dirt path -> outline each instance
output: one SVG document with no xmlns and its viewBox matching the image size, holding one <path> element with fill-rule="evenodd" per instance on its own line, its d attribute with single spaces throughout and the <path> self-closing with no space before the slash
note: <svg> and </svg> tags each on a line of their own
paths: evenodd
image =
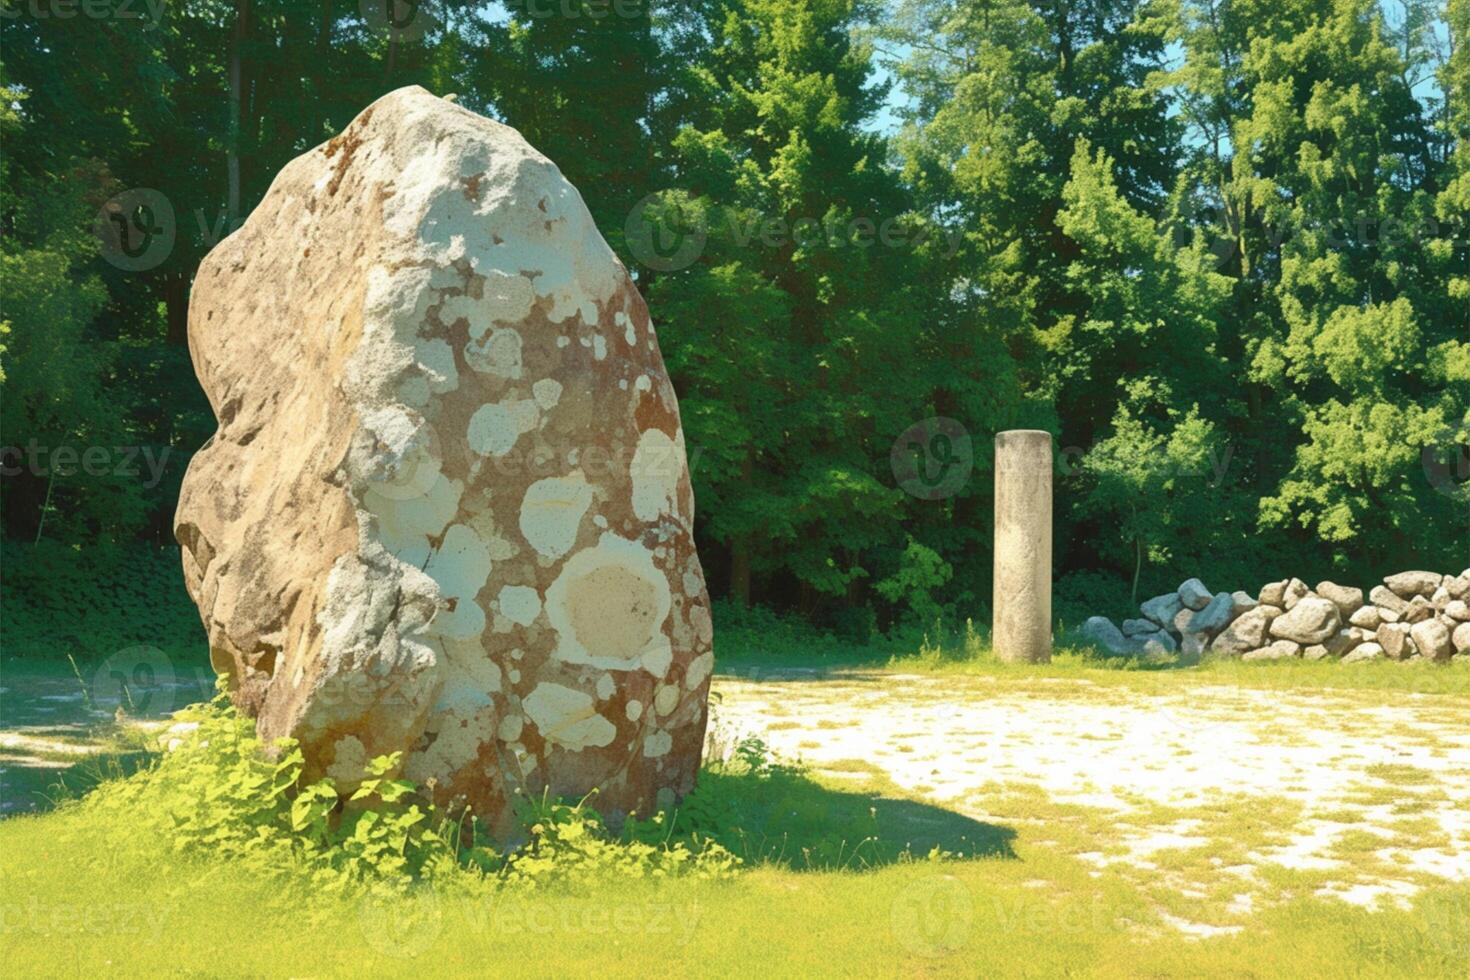
<svg viewBox="0 0 1470 980">
<path fill-rule="evenodd" d="M 1163 695 L 1080 680 L 858 674 L 754 680 L 718 679 L 717 741 L 757 735 L 781 757 L 804 760 L 823 776 L 859 780 L 877 776 L 903 791 L 973 817 L 1008 822 L 1033 840 L 1066 851 L 1100 873 L 1111 871 L 1193 902 L 1192 918 L 1179 918 L 1179 929 L 1201 935 L 1235 928 L 1253 909 L 1306 892 L 1365 905 L 1404 900 L 1429 883 L 1470 880 L 1470 699 L 1380 691 L 1280 691 L 1194 684 Z"/>
</svg>

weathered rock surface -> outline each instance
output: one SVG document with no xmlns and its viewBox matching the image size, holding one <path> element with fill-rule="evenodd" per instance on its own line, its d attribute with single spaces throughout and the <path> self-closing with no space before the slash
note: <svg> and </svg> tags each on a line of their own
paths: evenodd
<svg viewBox="0 0 1470 980">
<path fill-rule="evenodd" d="M 1288 659 L 1302 656 L 1302 646 L 1292 640 L 1275 640 L 1268 646 L 1251 651 L 1242 656 L 1243 660 L 1251 661 Z"/>
<path fill-rule="evenodd" d="M 1199 578 L 1191 578 L 1180 585 L 1177 591 L 1183 605 L 1187 608 L 1193 610 L 1201 610 L 1211 601 L 1212 595 Z"/>
<path fill-rule="evenodd" d="M 1349 619 L 1351 625 L 1374 631 L 1383 621 L 1377 606 L 1364 605 L 1351 615 Z"/>
<path fill-rule="evenodd" d="M 1341 621 L 1336 605 L 1329 601 L 1318 597 L 1304 597 L 1283 615 L 1272 620 L 1270 630 L 1271 636 L 1304 644 L 1321 643 L 1335 634 L 1340 627 Z"/>
<path fill-rule="evenodd" d="M 1346 620 L 1364 605 L 1364 595 L 1361 588 L 1341 586 L 1325 580 L 1316 587 L 1316 594 L 1334 603 L 1338 608 L 1340 615 Z"/>
<path fill-rule="evenodd" d="M 1452 599 L 1460 599 L 1470 601 L 1470 569 L 1457 576 L 1448 578 L 1444 586 Z"/>
<path fill-rule="evenodd" d="M 1205 633 L 1185 633 L 1182 638 L 1179 645 L 1179 652 L 1189 658 L 1198 660 L 1208 649 L 1210 641 L 1210 635 Z"/>
<path fill-rule="evenodd" d="M 1283 605 L 1288 612 L 1292 610 L 1300 600 L 1310 595 L 1310 590 L 1304 582 L 1297 578 L 1292 578 L 1288 582 L 1284 592 Z"/>
<path fill-rule="evenodd" d="M 1400 618 L 1402 622 L 1412 624 L 1420 622 L 1433 616 L 1435 610 L 1433 604 L 1423 596 L 1414 596 L 1408 603 Z"/>
<path fill-rule="evenodd" d="M 1211 642 L 1210 649 L 1226 655 L 1239 655 L 1258 648 L 1266 643 L 1271 621 L 1284 613 L 1278 606 L 1261 605 L 1237 618 Z"/>
<path fill-rule="evenodd" d="M 1280 607 L 1284 609 L 1285 599 L 1285 591 L 1290 580 L 1281 580 L 1276 582 L 1269 583 L 1263 586 L 1258 594 L 1258 604 Z"/>
<path fill-rule="evenodd" d="M 1409 631 L 1416 649 L 1423 656 L 1431 660 L 1440 661 L 1448 660 L 1454 653 L 1451 634 L 1444 624 L 1432 618 L 1413 625 Z"/>
<path fill-rule="evenodd" d="M 264 738 L 296 737 L 306 756 L 308 777 L 328 775 L 350 790 L 372 757 L 402 751 L 404 774 L 503 826 L 513 793 L 580 795 L 598 789 L 597 806 L 609 815 L 648 810 L 692 788 L 701 752 L 713 655 L 708 599 L 692 536 L 693 504 L 678 410 L 646 307 L 626 272 L 602 239 L 576 190 L 515 131 L 412 87 L 375 101 L 341 135 L 287 164 L 247 223 L 204 258 L 193 288 L 188 333 L 195 368 L 219 421 L 218 431 L 191 462 L 175 517 L 188 587 L 208 630 L 212 661 Z"/>
<path fill-rule="evenodd" d="M 1395 594 L 1406 600 L 1416 595 L 1429 596 L 1440 586 L 1442 578 L 1440 573 L 1425 571 L 1406 571 L 1384 577 L 1384 585 Z"/>
<path fill-rule="evenodd" d="M 1128 642 L 1124 635 L 1112 621 L 1105 617 L 1095 616 L 1085 621 L 1079 631 L 1079 635 L 1084 641 L 1116 654 L 1128 652 Z"/>
<path fill-rule="evenodd" d="M 1174 653 L 1178 647 L 1171 634 L 1164 630 L 1160 630 L 1154 633 L 1130 638 L 1128 642 L 1131 652 L 1142 655 L 1149 655 L 1160 656 Z"/>
<path fill-rule="evenodd" d="M 1122 634 L 1127 637 L 1137 636 L 1157 632 L 1159 628 L 1158 624 L 1145 618 L 1127 619 L 1122 624 Z"/>
<path fill-rule="evenodd" d="M 1231 622 L 1233 602 L 1231 594 L 1222 592 L 1217 594 L 1207 605 L 1192 614 L 1185 632 L 1216 634 Z"/>
<path fill-rule="evenodd" d="M 1401 615 L 1408 609 L 1408 602 L 1386 587 L 1379 584 L 1370 591 L 1369 597 L 1371 602 L 1380 609 L 1380 614 L 1384 611 L 1392 612 L 1396 617 Z"/>
<path fill-rule="evenodd" d="M 1244 591 L 1237 591 L 1232 594 L 1232 600 L 1231 619 L 1237 617 L 1257 607 L 1261 603 Z"/>
<path fill-rule="evenodd" d="M 1470 650 L 1470 622 L 1460 624 L 1453 629 L 1452 636 L 1452 643 L 1457 653 L 1463 653 Z"/>
<path fill-rule="evenodd" d="M 1346 664 L 1372 660 L 1383 659 L 1385 655 L 1384 649 L 1377 642 L 1369 641 L 1359 645 L 1343 657 L 1341 663 Z"/>
<path fill-rule="evenodd" d="M 1157 596 L 1142 603 L 1140 609 L 1143 615 L 1161 627 L 1171 627 L 1174 617 L 1182 610 L 1183 604 L 1177 592 L 1172 592 Z"/>
<path fill-rule="evenodd" d="M 1390 659 L 1404 659 L 1414 653 L 1415 649 L 1410 639 L 1410 628 L 1407 624 L 1397 623 L 1387 623 L 1379 627 L 1376 634 L 1376 640 Z"/>
</svg>

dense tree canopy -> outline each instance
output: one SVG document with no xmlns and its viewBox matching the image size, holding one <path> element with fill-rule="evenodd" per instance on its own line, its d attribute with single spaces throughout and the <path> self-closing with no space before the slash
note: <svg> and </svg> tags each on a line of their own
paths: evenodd
<svg viewBox="0 0 1470 980">
<path fill-rule="evenodd" d="M 501 4 L 251 0 L 115 5 L 101 18 L 29 1 L 0 0 L 0 268 L 4 541 L 79 547 L 165 544 L 182 467 L 214 426 L 189 368 L 185 330 L 189 282 L 201 256 L 250 212 L 284 162 L 336 133 L 374 97 L 416 83 L 516 126 L 570 177 L 647 296 L 680 397 L 694 469 L 701 549 L 716 593 L 789 609 L 856 632 L 945 613 L 981 615 L 989 587 L 992 434 L 1016 426 L 1049 428 L 1058 444 L 1057 554 L 1062 595 L 1100 607 L 1203 569 L 1218 587 L 1249 587 L 1281 574 L 1367 576 L 1409 564 L 1458 571 L 1470 545 L 1470 0 L 1031 0 L 514 0 Z M 922 488 L 962 464 L 969 474 L 932 494 Z M 921 424 L 953 418 L 970 440 Z M 906 482 L 900 460 L 917 461 L 923 487 Z"/>
</svg>

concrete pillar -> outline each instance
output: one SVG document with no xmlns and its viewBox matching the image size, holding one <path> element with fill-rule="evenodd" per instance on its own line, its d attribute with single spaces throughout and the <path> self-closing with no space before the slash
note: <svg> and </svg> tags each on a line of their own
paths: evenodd
<svg viewBox="0 0 1470 980">
<path fill-rule="evenodd" d="M 994 650 L 1003 661 L 1048 663 L 1051 656 L 1052 492 L 1053 459 L 1050 433 L 1037 430 L 1014 430 L 998 433 L 995 438 L 994 580 L 992 597 Z"/>
</svg>

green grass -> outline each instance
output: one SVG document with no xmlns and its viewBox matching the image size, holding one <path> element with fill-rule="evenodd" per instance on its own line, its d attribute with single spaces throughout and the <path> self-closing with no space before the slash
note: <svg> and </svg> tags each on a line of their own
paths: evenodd
<svg viewBox="0 0 1470 980">
<path fill-rule="evenodd" d="M 1344 665 L 1333 659 L 1246 662 L 1238 659 L 1209 657 L 1195 664 L 1171 656 L 1154 661 L 1102 655 L 1088 647 L 1071 644 L 1063 631 L 1050 663 L 1039 665 L 1006 663 L 995 657 L 984 630 L 969 623 L 958 629 L 939 624 L 926 631 L 908 631 L 862 643 L 849 642 L 781 620 L 747 623 L 738 618 L 719 634 L 716 670 L 733 676 L 752 678 L 825 675 L 853 671 L 984 678 L 1034 684 L 1057 680 L 1079 680 L 1146 693 L 1163 693 L 1193 686 L 1213 684 L 1252 688 L 1289 690 L 1400 691 L 1428 694 L 1470 695 L 1470 658 L 1460 657 L 1448 665 L 1384 660 Z"/>
<path fill-rule="evenodd" d="M 1422 887 L 1407 909 L 1384 903 L 1371 910 L 1313 894 L 1321 888 L 1367 882 L 1391 870 L 1385 849 L 1448 843 L 1421 814 L 1446 798 L 1423 770 L 1398 763 L 1374 767 L 1358 798 L 1316 815 L 1280 798 L 1228 799 L 1187 807 L 1140 805 L 1126 815 L 1053 800 L 1036 785 L 993 783 L 956 804 L 977 819 L 903 791 L 867 759 L 824 763 L 816 773 L 783 768 L 763 777 L 716 766 L 703 772 L 700 791 L 729 818 L 719 839 L 745 866 L 730 880 L 613 877 L 591 884 L 508 889 L 464 870 L 392 895 L 328 887 L 286 862 L 267 875 L 258 866 L 177 849 L 146 820 L 84 799 L 47 814 L 0 821 L 0 958 L 10 976 L 72 976 L 558 976 L 570 974 L 853 976 L 1463 977 L 1470 958 L 1470 886 L 1400 869 L 1394 876 Z M 720 670 L 737 676 L 809 678 L 855 672 L 878 684 L 889 673 L 937 675 L 958 687 L 1123 704 L 1137 694 L 1186 693 L 1195 688 L 1331 689 L 1343 705 L 1373 705 L 1380 690 L 1425 693 L 1424 709 L 1459 718 L 1470 683 L 1467 666 L 1210 661 L 1194 667 L 1109 660 L 1063 647 L 1050 665 L 1024 667 L 997 662 L 976 634 L 856 646 L 825 637 L 812 648 L 773 645 L 771 635 L 736 629 L 721 635 Z M 1326 872 L 1256 864 L 1258 878 L 1247 883 L 1231 870 L 1288 841 L 1308 818 L 1345 824 L 1331 851 L 1343 867 Z M 1177 828 L 1206 842 L 1164 846 L 1135 861 L 1122 842 Z M 1383 802 L 1397 807 L 1386 837 L 1367 832 L 1350 806 Z M 796 727 L 783 717 L 771 729 Z"/>
<path fill-rule="evenodd" d="M 548 976 L 587 972 L 657 976 L 746 975 L 756 967 L 775 976 L 859 975 L 1452 977 L 1470 952 L 1470 886 L 1429 888 L 1410 910 L 1369 911 L 1309 896 L 1286 901 L 1236 934 L 1187 940 L 1163 920 L 1165 914 L 1192 920 L 1200 911 L 1190 903 L 1164 902 L 1131 871 L 1096 872 L 1071 852 L 1096 840 L 1084 808 L 1054 807 L 1036 792 L 1011 794 L 1017 813 L 1038 819 L 1017 831 L 993 827 L 973 858 L 929 862 L 889 849 L 881 859 L 816 870 L 794 857 L 807 843 L 830 840 L 833 826 L 861 829 L 873 819 L 881 836 L 961 847 L 974 822 L 916 801 L 802 779 L 763 812 L 781 824 L 786 847 L 758 847 L 754 868 L 729 881 L 619 880 L 594 888 L 504 892 L 454 879 L 394 897 L 325 893 L 304 877 L 263 879 L 257 870 L 173 850 L 122 822 L 103 823 L 87 804 L 0 823 L 4 960 L 12 976 L 312 976 L 469 975 Z"/>
</svg>

